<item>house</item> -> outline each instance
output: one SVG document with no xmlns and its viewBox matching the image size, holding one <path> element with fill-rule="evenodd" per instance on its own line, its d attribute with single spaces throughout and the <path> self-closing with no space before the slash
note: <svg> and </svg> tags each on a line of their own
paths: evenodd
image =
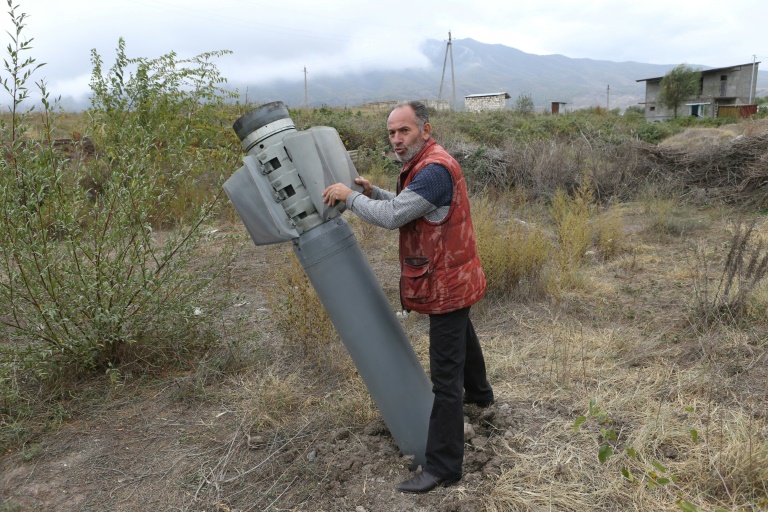
<svg viewBox="0 0 768 512">
<path fill-rule="evenodd" d="M 496 93 L 476 94 L 465 96 L 465 110 L 471 112 L 476 112 L 492 110 L 504 110 L 506 107 L 506 99 L 510 98 L 509 94 L 505 92 L 494 92 Z"/>
<path fill-rule="evenodd" d="M 746 106 L 753 101 L 757 80 L 758 62 L 733 66 L 702 70 L 698 94 L 679 106 L 677 111 L 678 117 L 685 116 L 708 117 L 712 118 L 733 115 L 734 111 L 742 115 L 747 114 L 753 110 Z M 674 118 L 674 112 L 660 103 L 658 99 L 661 89 L 661 77 L 640 79 L 636 82 L 646 82 L 645 102 L 640 103 L 645 105 L 645 117 L 647 121 L 662 121 Z"/>
<path fill-rule="evenodd" d="M 562 108 L 564 113 L 566 102 L 555 101 L 551 101 L 551 113 L 554 114 L 558 114 L 561 112 L 561 108 Z"/>
<path fill-rule="evenodd" d="M 423 99 L 422 102 L 429 108 L 437 110 L 451 110 L 451 106 L 448 100 Z"/>
<path fill-rule="evenodd" d="M 363 103 L 362 106 L 363 108 L 373 110 L 390 110 L 402 102 L 397 100 L 395 101 L 385 101 L 371 102 Z"/>
<path fill-rule="evenodd" d="M 363 108 L 374 110 L 390 110 L 400 104 L 407 102 L 409 100 L 398 100 L 394 101 L 389 101 L 369 102 L 362 105 Z M 450 110 L 450 104 L 448 100 L 421 99 L 417 101 L 421 101 L 426 107 L 438 110 Z"/>
</svg>

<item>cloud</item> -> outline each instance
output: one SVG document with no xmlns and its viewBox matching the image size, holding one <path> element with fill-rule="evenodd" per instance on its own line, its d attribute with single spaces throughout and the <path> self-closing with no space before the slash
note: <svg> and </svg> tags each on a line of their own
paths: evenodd
<svg viewBox="0 0 768 512">
<path fill-rule="evenodd" d="M 425 2 L 330 0 L 283 0 L 279 2 L 254 2 L 250 0 L 124 0 L 117 2 L 95 2 L 87 0 L 19 0 L 17 13 L 28 12 L 26 36 L 35 38 L 31 55 L 47 65 L 40 72 L 48 82 L 65 88 L 58 93 L 81 95 L 91 70 L 90 51 L 95 48 L 108 68 L 112 63 L 119 36 L 125 38 L 128 56 L 154 58 L 175 51 L 182 59 L 213 50 L 230 50 L 234 53 L 217 61 L 222 74 L 233 82 L 266 82 L 278 79 L 302 81 L 305 65 L 311 77 L 427 66 L 427 61 L 418 48 L 425 39 L 446 40 L 450 30 L 454 39 L 472 38 L 488 44 L 502 44 L 533 54 L 560 54 L 576 58 L 668 64 L 685 63 L 722 66 L 751 61 L 752 54 L 768 61 L 768 50 L 758 20 L 768 19 L 768 4 L 762 0 L 742 0 L 723 9 L 721 2 L 710 0 L 681 0 L 672 6 L 668 0 L 647 0 L 641 3 L 597 0 L 587 3 L 568 0 L 505 3 L 492 0 Z M 0 29 L 12 29 L 8 15 L 0 15 Z"/>
</svg>

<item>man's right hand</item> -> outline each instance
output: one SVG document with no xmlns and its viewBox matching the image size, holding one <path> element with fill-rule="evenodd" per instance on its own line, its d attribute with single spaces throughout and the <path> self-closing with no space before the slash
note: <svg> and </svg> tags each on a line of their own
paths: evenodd
<svg viewBox="0 0 768 512">
<path fill-rule="evenodd" d="M 357 177 L 359 178 L 355 178 L 355 183 L 363 187 L 362 194 L 370 198 L 373 190 L 373 186 L 371 185 L 370 181 L 361 177 Z"/>
</svg>

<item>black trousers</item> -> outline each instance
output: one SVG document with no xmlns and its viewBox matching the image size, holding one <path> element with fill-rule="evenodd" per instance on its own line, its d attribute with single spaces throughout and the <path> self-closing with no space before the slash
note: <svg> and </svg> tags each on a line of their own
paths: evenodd
<svg viewBox="0 0 768 512">
<path fill-rule="evenodd" d="M 480 344 L 469 317 L 469 307 L 449 313 L 430 315 L 430 374 L 435 397 L 430 417 L 426 453 L 426 471 L 435 476 L 443 478 L 460 478 L 462 474 L 462 466 L 464 450 L 463 407 L 463 396 L 465 392 L 469 401 L 493 401 L 493 391 L 487 380 L 485 363 Z"/>
</svg>

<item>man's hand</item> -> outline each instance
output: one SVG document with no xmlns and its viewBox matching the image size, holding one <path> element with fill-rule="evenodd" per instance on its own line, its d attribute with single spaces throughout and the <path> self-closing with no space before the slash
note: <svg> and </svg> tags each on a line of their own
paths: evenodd
<svg viewBox="0 0 768 512">
<path fill-rule="evenodd" d="M 325 189 L 322 194 L 323 202 L 333 207 L 338 201 L 346 201 L 348 197 L 353 191 L 342 183 L 337 183 L 330 186 Z"/>
<path fill-rule="evenodd" d="M 373 190 L 373 186 L 371 185 L 370 181 L 361 177 L 357 177 L 359 178 L 355 178 L 355 183 L 364 187 L 363 188 L 362 194 L 370 198 Z"/>
</svg>

